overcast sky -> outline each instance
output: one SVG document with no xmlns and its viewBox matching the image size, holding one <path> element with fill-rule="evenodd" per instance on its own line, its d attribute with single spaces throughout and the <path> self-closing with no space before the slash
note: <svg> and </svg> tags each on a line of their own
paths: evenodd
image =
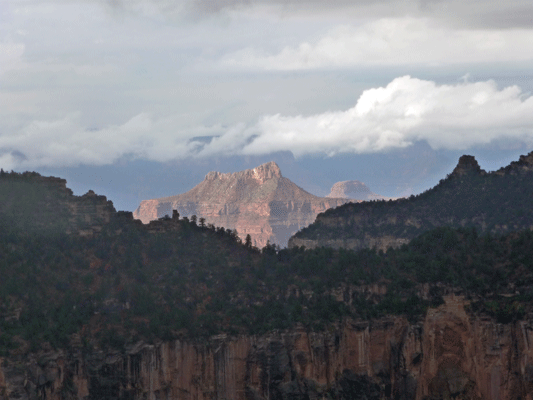
<svg viewBox="0 0 533 400">
<path fill-rule="evenodd" d="M 118 208 L 133 209 L 138 199 L 162 196 L 163 175 L 179 167 L 195 179 L 214 167 L 236 170 L 270 158 L 292 166 L 285 175 L 321 195 L 339 169 L 339 179 L 372 179 L 368 186 L 385 189 L 397 171 L 388 173 L 392 167 L 402 170 L 405 182 L 388 191 L 387 196 L 415 190 L 412 179 L 439 180 L 460 153 L 472 153 L 486 162 L 489 170 L 533 149 L 533 1 L 360 0 L 84 0 L 0 0 L 0 168 L 52 172 L 65 176 L 81 192 L 95 185 L 119 203 Z M 166 196 L 191 188 L 192 181 L 175 179 Z M 420 158 L 430 164 L 423 175 L 412 159 L 422 147 L 429 156 Z M 137 191 L 128 171 L 151 183 Z M 370 162 L 378 172 L 364 172 Z M 328 179 L 318 178 L 329 167 Z"/>
</svg>

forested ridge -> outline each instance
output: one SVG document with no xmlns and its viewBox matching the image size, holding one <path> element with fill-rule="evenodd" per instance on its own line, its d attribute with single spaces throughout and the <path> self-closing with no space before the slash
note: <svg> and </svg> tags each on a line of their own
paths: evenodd
<svg viewBox="0 0 533 400">
<path fill-rule="evenodd" d="M 461 227 L 475 227 L 478 231 L 495 235 L 533 227 L 533 155 L 531 153 L 508 166 L 497 171 L 487 173 L 481 169 L 472 156 L 462 156 L 455 170 L 434 187 L 420 194 L 393 201 L 376 201 L 348 204 L 328 210 L 317 217 L 316 222 L 298 232 L 295 238 L 326 241 L 354 239 L 362 241 L 369 237 L 391 237 L 410 240 L 426 231 L 442 226 Z"/>
<path fill-rule="evenodd" d="M 85 237 L 63 231 L 65 218 L 36 208 L 54 204 L 55 190 L 50 190 L 47 202 L 14 200 L 0 212 L 0 355 L 21 355 L 46 347 L 77 346 L 87 351 L 98 349 L 122 349 L 140 340 L 150 342 L 180 338 L 194 340 L 221 333 L 232 335 L 257 334 L 303 326 L 310 331 L 320 331 L 344 318 L 370 320 L 391 314 L 402 315 L 413 321 L 423 318 L 426 308 L 441 305 L 443 295 L 451 292 L 463 294 L 471 300 L 470 311 L 485 314 L 503 323 L 522 318 L 532 311 L 533 265 L 533 233 L 528 229 L 501 235 L 479 234 L 475 227 L 461 228 L 441 227 L 424 233 L 400 248 L 384 252 L 368 249 L 357 251 L 322 248 L 307 250 L 302 248 L 280 249 L 270 245 L 260 250 L 240 241 L 234 232 L 212 226 L 200 226 L 197 220 L 163 218 L 158 224 L 169 228 L 157 234 L 136 221 L 114 217 L 95 234 Z M 20 179 L 30 185 L 42 185 L 42 180 L 24 174 L 3 174 L 13 181 Z M 39 218 L 39 229 L 31 229 L 32 218 Z M 38 200 L 40 188 L 34 188 L 28 192 Z M 17 196 L 26 196 L 22 188 Z M 9 212 L 17 206 L 17 213 Z"/>
</svg>

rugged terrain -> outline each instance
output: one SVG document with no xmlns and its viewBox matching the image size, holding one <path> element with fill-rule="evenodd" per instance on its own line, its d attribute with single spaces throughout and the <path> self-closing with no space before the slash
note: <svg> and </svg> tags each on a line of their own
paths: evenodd
<svg viewBox="0 0 533 400">
<path fill-rule="evenodd" d="M 481 231 L 493 234 L 502 234 L 515 230 L 533 227 L 533 209 L 530 202 L 533 197 L 533 152 L 497 171 L 488 173 L 481 169 L 473 156 L 462 156 L 453 172 L 433 188 L 419 195 L 393 201 L 378 201 L 344 205 L 334 210 L 329 210 L 317 216 L 316 222 L 296 234 L 289 240 L 289 246 L 303 246 L 310 248 L 322 246 L 356 249 L 372 247 L 385 250 L 389 247 L 398 247 L 425 231 L 441 226 L 452 226 L 459 227 L 472 226 Z"/>
<path fill-rule="evenodd" d="M 348 180 L 335 183 L 332 187 L 330 193 L 325 197 L 336 198 L 344 198 L 358 200 L 362 201 L 381 200 L 388 200 L 393 198 L 386 197 L 376 194 L 371 191 L 369 187 L 362 182 L 355 180 Z"/>
<path fill-rule="evenodd" d="M 468 302 L 462 296 L 445 296 L 445 304 L 431 311 L 418 323 L 413 324 L 401 317 L 391 317 L 369 322 L 345 321 L 326 332 L 312 333 L 302 327 L 286 332 L 276 332 L 261 336 L 217 336 L 204 343 L 177 340 L 151 344 L 139 343 L 123 352 L 93 353 L 85 354 L 81 351 L 47 351 L 38 359 L 29 359 L 22 374 L 20 364 L 5 360 L 0 371 L 0 398 L 38 399 L 221 399 L 243 400 L 262 399 L 413 399 L 525 400 L 533 398 L 533 350 L 530 345 L 533 339 L 533 321 L 520 321 L 505 325 L 496 324 L 489 319 L 473 316 L 467 312 Z"/>
<path fill-rule="evenodd" d="M 405 246 L 382 253 L 367 249 L 356 251 L 329 248 L 277 250 L 269 245 L 261 251 L 239 243 L 232 230 L 203 226 L 175 214 L 144 225 L 129 213 L 116 212 L 106 197 L 93 195 L 73 196 L 62 180 L 32 173 L 0 175 L 0 399 L 154 400 L 159 399 L 396 399 L 433 400 L 442 399 L 533 400 L 532 336 L 533 332 L 533 233 L 528 229 L 496 235 L 479 235 L 474 227 L 432 229 L 410 240 Z M 468 158 L 456 175 L 465 179 L 476 164 Z M 513 165 L 500 176 L 510 181 L 526 164 Z M 511 216 L 521 209 L 520 198 L 509 204 Z"/>
<path fill-rule="evenodd" d="M 16 228 L 21 231 L 37 232 L 50 235 L 60 232 L 67 233 L 73 233 L 83 236 L 91 236 L 95 233 L 101 231 L 103 226 L 108 224 L 114 218 L 119 218 L 126 214 L 122 212 L 117 213 L 112 202 L 107 200 L 105 196 L 97 195 L 90 189 L 84 196 L 74 196 L 72 190 L 66 187 L 66 180 L 54 177 L 43 177 L 36 173 L 28 172 L 21 174 L 12 174 L 1 171 L 0 176 L 0 214 L 5 220 L 9 219 L 12 228 Z"/>
<path fill-rule="evenodd" d="M 206 223 L 237 230 L 239 236 L 243 241 L 249 233 L 255 246 L 262 248 L 269 242 L 285 247 L 290 236 L 300 229 L 314 222 L 317 214 L 350 201 L 349 199 L 323 198 L 312 195 L 299 187 L 288 179 L 283 177 L 279 168 L 273 161 L 256 168 L 235 173 L 209 172 L 203 182 L 184 194 L 162 198 L 143 201 L 134 213 L 134 217 L 145 223 L 172 214 L 172 210 L 178 210 L 180 215 L 188 217 L 195 215 L 199 218 L 205 218 Z"/>
</svg>

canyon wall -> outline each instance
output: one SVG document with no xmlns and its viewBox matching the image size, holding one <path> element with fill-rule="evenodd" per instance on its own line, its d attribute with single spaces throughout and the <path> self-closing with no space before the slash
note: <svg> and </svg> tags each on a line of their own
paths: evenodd
<svg viewBox="0 0 533 400">
<path fill-rule="evenodd" d="M 86 351 L 74 343 L 68 352 L 43 351 L 35 356 L 0 361 L 0 399 L 39 399 L 43 400 L 78 399 L 126 399 L 249 400 L 272 399 L 466 399 L 501 400 L 533 399 L 533 319 L 529 319 L 508 324 L 499 324 L 490 318 L 470 315 L 467 302 L 463 297 L 451 295 L 445 296 L 445 304 L 428 312 L 424 319 L 412 324 L 402 317 L 390 317 L 368 322 L 348 320 L 322 333 L 311 333 L 302 328 L 260 336 L 245 336 L 229 337 L 222 335 L 198 342 L 174 341 L 149 345 L 141 343 L 120 353 L 107 353 L 101 350 Z"/>
</svg>

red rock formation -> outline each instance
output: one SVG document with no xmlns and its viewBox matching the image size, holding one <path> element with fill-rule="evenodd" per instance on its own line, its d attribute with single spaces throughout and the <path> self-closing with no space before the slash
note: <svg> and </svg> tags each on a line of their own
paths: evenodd
<svg viewBox="0 0 533 400">
<path fill-rule="evenodd" d="M 348 320 L 325 332 L 313 333 L 301 328 L 282 333 L 276 332 L 263 336 L 247 336 L 229 337 L 221 335 L 202 342 L 173 341 L 151 345 L 140 343 L 121 354 L 107 354 L 96 351 L 84 356 L 74 348 L 72 353 L 48 352 L 22 366 L 16 361 L 5 361 L 0 364 L 0 400 L 13 398 L 59 400 L 67 394 L 73 399 L 97 398 L 160 399 L 192 400 L 223 399 L 238 400 L 296 398 L 334 398 L 401 399 L 424 400 L 434 399 L 533 400 L 533 325 L 531 320 L 500 325 L 490 318 L 471 315 L 466 310 L 468 303 L 463 297 L 448 295 L 441 307 L 429 310 L 424 320 L 414 324 L 401 317 L 390 317 L 368 322 Z"/>
<path fill-rule="evenodd" d="M 279 168 L 275 162 L 269 162 L 256 168 L 234 173 L 209 172 L 202 182 L 186 193 L 168 197 L 143 201 L 134 213 L 134 218 L 140 219 L 144 223 L 168 215 L 175 209 L 183 216 L 195 215 L 205 218 L 207 223 L 231 229 L 236 229 L 242 240 L 250 233 L 255 246 L 264 247 L 268 241 L 284 246 L 292 234 L 313 222 L 317 214 L 350 201 L 347 199 L 323 198 L 312 195 L 282 176 Z"/>
<path fill-rule="evenodd" d="M 392 198 L 387 197 L 379 195 L 374 193 L 362 182 L 355 180 L 348 180 L 335 183 L 332 187 L 330 193 L 325 197 L 336 198 L 342 198 L 360 200 L 364 201 L 377 200 L 387 200 Z"/>
</svg>

